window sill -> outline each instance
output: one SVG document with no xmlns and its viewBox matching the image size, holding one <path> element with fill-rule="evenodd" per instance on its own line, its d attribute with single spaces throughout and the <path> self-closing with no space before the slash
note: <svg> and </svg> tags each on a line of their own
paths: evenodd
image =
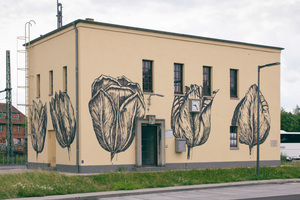
<svg viewBox="0 0 300 200">
<path fill-rule="evenodd" d="M 37 99 L 41 98 L 39 97 L 41 96 L 36 96 Z"/>
<path fill-rule="evenodd" d="M 49 96 L 53 96 L 53 92 L 52 94 L 48 94 Z"/>
<path fill-rule="evenodd" d="M 186 96 L 184 94 L 176 93 L 174 93 L 174 96 Z"/>
<path fill-rule="evenodd" d="M 239 150 L 239 148 L 237 147 L 230 147 L 230 150 Z"/>
<path fill-rule="evenodd" d="M 240 98 L 236 97 L 230 97 L 231 100 L 240 100 Z"/>
</svg>

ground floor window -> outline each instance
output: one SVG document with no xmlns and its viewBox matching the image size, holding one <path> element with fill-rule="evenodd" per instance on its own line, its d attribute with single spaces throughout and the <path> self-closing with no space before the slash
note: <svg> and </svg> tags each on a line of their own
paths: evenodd
<svg viewBox="0 0 300 200">
<path fill-rule="evenodd" d="M 232 148 L 236 148 L 238 147 L 237 142 L 238 137 L 237 134 L 238 127 L 236 126 L 230 126 L 230 147 Z"/>
</svg>

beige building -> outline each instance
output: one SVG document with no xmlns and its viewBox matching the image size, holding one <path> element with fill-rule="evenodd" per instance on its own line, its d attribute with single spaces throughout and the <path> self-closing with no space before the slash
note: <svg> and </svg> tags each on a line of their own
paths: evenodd
<svg viewBox="0 0 300 200">
<path fill-rule="evenodd" d="M 32 41 L 27 47 L 30 58 L 30 93 L 28 163 L 29 167 L 55 167 L 60 171 L 85 172 L 98 172 L 122 169 L 133 170 L 188 169 L 194 168 L 252 166 L 256 164 L 257 130 L 257 114 L 258 90 L 257 83 L 258 71 L 256 66 L 280 61 L 281 48 L 158 31 L 82 20 L 77 20 Z M 280 165 L 280 66 L 275 66 L 261 70 L 260 105 L 260 165 Z"/>
</svg>

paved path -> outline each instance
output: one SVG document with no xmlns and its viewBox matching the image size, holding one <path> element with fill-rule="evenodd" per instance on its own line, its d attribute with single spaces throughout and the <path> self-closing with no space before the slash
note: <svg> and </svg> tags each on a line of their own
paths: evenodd
<svg viewBox="0 0 300 200">
<path fill-rule="evenodd" d="M 0 174 L 18 173 L 27 172 L 31 171 L 31 170 L 26 168 L 26 165 L 1 165 L 0 168 Z"/>
<path fill-rule="evenodd" d="M 225 187 L 209 189 L 196 190 L 173 192 L 169 192 L 152 194 L 138 195 L 127 196 L 106 198 L 99 198 L 97 199 L 110 200 L 148 200 L 152 199 L 161 200 L 183 200 L 181 199 L 190 200 L 197 200 L 201 199 L 216 200 L 223 200 L 246 199 L 257 198 L 262 199 L 265 197 L 273 197 L 267 199 L 273 199 L 279 196 L 278 200 L 279 199 L 287 199 L 283 196 L 297 195 L 295 199 L 300 199 L 300 183 L 288 183 L 284 184 L 269 184 L 259 185 L 243 186 Z"/>
</svg>

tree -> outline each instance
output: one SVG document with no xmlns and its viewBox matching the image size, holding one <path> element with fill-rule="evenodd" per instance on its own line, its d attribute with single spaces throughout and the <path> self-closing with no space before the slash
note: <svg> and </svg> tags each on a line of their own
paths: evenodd
<svg viewBox="0 0 300 200">
<path fill-rule="evenodd" d="M 300 108 L 297 104 L 296 107 L 293 111 L 293 113 L 285 111 L 284 108 L 281 108 L 281 130 L 283 130 L 289 132 L 300 132 Z"/>
</svg>

